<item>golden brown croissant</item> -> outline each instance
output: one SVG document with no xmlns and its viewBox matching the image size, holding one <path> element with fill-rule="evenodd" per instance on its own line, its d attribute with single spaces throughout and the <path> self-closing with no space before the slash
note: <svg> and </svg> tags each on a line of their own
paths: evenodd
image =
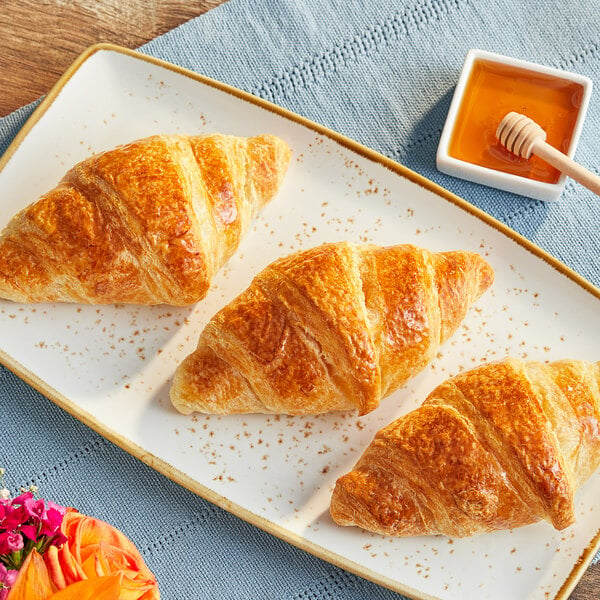
<svg viewBox="0 0 600 600">
<path fill-rule="evenodd" d="M 331 499 L 331 516 L 339 525 L 354 525 L 385 535 L 403 536 L 438 534 L 459 537 L 525 525 L 544 519 L 560 530 L 574 522 L 574 492 L 600 465 L 600 363 L 565 360 L 547 364 L 507 359 L 501 362 L 488 364 L 451 378 L 436 388 L 423 405 L 379 431 L 352 471 L 338 479 Z"/>
<path fill-rule="evenodd" d="M 385 248 L 373 245 L 357 245 L 343 242 L 326 244 L 279 259 L 263 270 L 253 281 L 249 288 L 213 317 L 201 334 L 197 348 L 177 369 L 171 391 L 171 400 L 179 412 L 312 414 L 356 408 L 362 416 L 377 407 L 382 397 L 388 395 L 425 367 L 461 322 L 470 306 L 493 282 L 493 270 L 479 255 L 463 251 L 434 253 L 407 244 Z"/>
<path fill-rule="evenodd" d="M 252 216 L 274 197 L 286 172 L 290 158 L 290 149 L 284 141 L 269 135 L 245 138 L 215 134 L 195 137 L 161 135 L 140 140 L 91 157 L 72 168 L 55 188 L 12 218 L 0 237 L 0 297 L 20 302 L 126 303 L 188 305 L 205 296 L 213 276 L 232 254 L 248 229 Z"/>
</svg>

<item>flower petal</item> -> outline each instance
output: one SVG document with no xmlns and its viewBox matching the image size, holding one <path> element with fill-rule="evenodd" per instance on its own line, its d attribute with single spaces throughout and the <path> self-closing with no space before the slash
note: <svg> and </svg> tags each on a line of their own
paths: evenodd
<svg viewBox="0 0 600 600">
<path fill-rule="evenodd" d="M 60 547 L 50 547 L 45 556 L 54 585 L 65 592 L 74 584 L 83 580 L 89 584 L 94 581 L 104 580 L 111 576 L 118 577 L 120 582 L 119 594 L 111 600 L 158 600 L 160 596 L 156 579 L 145 563 L 141 555 L 135 546 L 125 535 L 109 524 L 89 516 L 81 514 L 73 509 L 67 509 L 59 532 L 67 537 L 67 541 Z"/>
<path fill-rule="evenodd" d="M 37 527 L 27 524 L 22 524 L 20 527 L 20 531 L 24 536 L 33 541 L 37 541 Z"/>
<path fill-rule="evenodd" d="M 60 562 L 58 555 L 58 550 L 56 546 L 51 546 L 44 555 L 44 561 L 48 570 L 51 581 L 59 590 L 64 588 L 67 584 Z"/>
<path fill-rule="evenodd" d="M 53 590 L 48 572 L 43 559 L 37 551 L 33 550 L 25 560 L 21 568 L 14 584 L 10 592 L 10 600 L 30 600 L 34 598 L 37 600 L 48 600 L 53 594 Z"/>
<path fill-rule="evenodd" d="M 91 580 L 80 581 L 70 585 L 51 596 L 51 600 L 116 600 L 121 598 L 120 593 L 120 576 L 109 576 Z"/>
<path fill-rule="evenodd" d="M 139 600 L 160 600 L 160 594 L 158 589 L 154 584 L 154 586 L 137 599 Z"/>
<path fill-rule="evenodd" d="M 52 561 L 52 568 L 49 569 L 54 583 L 59 589 L 65 586 L 61 586 L 62 580 L 67 585 L 83 579 L 88 579 L 80 564 L 73 555 L 70 550 L 70 546 L 69 542 L 65 542 L 65 544 L 60 548 L 51 547 L 44 556 L 45 561 Z"/>
</svg>

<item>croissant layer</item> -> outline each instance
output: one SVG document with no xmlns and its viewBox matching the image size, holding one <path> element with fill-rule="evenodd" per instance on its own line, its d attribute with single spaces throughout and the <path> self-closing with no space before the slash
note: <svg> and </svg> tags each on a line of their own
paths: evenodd
<svg viewBox="0 0 600 600">
<path fill-rule="evenodd" d="M 331 515 L 338 524 L 355 526 L 386 535 L 403 536 L 437 534 L 460 537 L 525 525 L 544 519 L 560 531 L 574 522 L 574 493 L 600 464 L 600 363 L 566 360 L 546 364 L 509 358 L 501 362 L 487 364 L 449 379 L 434 390 L 423 405 L 379 431 L 352 471 L 337 480 L 331 500 Z"/>
<path fill-rule="evenodd" d="M 183 413 L 197 411 L 215 413 L 260 412 L 267 413 L 312 414 L 330 411 L 356 409 L 362 414 L 372 411 L 382 399 L 424 368 L 462 321 L 469 307 L 492 284 L 493 270 L 479 255 L 463 251 L 436 253 L 409 245 L 382 247 L 341 242 L 326 244 L 276 260 L 255 277 L 248 289 L 217 313 L 201 333 L 197 348 L 177 369 L 170 395 L 174 406 Z"/>
<path fill-rule="evenodd" d="M 91 157 L 74 166 L 53 189 L 12 218 L 0 236 L 0 297 L 23 303 L 41 302 L 120 303 L 188 305 L 206 296 L 213 276 L 230 257 L 249 228 L 252 216 L 274 197 L 288 168 L 290 149 L 284 141 L 269 135 L 245 138 L 216 134 L 196 137 L 159 135 L 130 143 Z"/>
</svg>

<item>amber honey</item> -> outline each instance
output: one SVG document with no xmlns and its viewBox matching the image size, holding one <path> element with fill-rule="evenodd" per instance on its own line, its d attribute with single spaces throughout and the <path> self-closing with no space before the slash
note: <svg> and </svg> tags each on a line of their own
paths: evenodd
<svg viewBox="0 0 600 600">
<path fill-rule="evenodd" d="M 527 115 L 542 127 L 547 133 L 547 142 L 564 153 L 568 151 L 583 98 L 584 88 L 578 83 L 522 68 L 483 59 L 475 59 L 457 115 L 447 154 L 457 159 L 492 169 L 550 183 L 556 183 L 561 175 L 559 171 L 535 156 L 527 160 L 516 156 L 500 145 L 495 136 L 496 129 L 504 116 L 509 112 L 513 111 Z"/>
</svg>

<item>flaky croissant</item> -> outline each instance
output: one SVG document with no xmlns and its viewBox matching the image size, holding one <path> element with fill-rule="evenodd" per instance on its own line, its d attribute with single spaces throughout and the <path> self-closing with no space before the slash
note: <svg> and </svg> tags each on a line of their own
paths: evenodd
<svg viewBox="0 0 600 600">
<path fill-rule="evenodd" d="M 600 363 L 565 360 L 548 364 L 508 359 L 488 364 L 451 378 L 436 388 L 422 406 L 379 431 L 352 471 L 338 479 L 331 499 L 331 516 L 339 525 L 353 525 L 385 535 L 402 536 L 433 534 L 461 537 L 502 529 L 514 528 L 544 519 L 560 530 L 574 522 L 574 491 L 600 466 Z"/>
<path fill-rule="evenodd" d="M 177 369 L 171 391 L 172 404 L 181 412 L 313 414 L 355 408 L 362 416 L 376 408 L 382 399 L 423 369 L 462 321 L 469 307 L 493 282 L 493 269 L 477 254 L 462 251 L 435 253 L 409 245 L 401 245 L 387 248 L 342 242 L 326 244 L 276 260 L 255 277 L 249 288 L 213 317 L 201 334 L 197 348 Z"/>
<path fill-rule="evenodd" d="M 245 138 L 215 134 L 195 137 L 167 135 L 149 137 L 88 158 L 71 169 L 56 187 L 14 217 L 0 235 L 0 298 L 26 303 L 35 302 L 122 303 L 188 305 L 205 297 L 213 276 L 230 257 L 249 228 L 253 215 L 274 197 L 286 172 L 290 158 L 290 149 L 284 141 L 269 135 Z"/>
</svg>

